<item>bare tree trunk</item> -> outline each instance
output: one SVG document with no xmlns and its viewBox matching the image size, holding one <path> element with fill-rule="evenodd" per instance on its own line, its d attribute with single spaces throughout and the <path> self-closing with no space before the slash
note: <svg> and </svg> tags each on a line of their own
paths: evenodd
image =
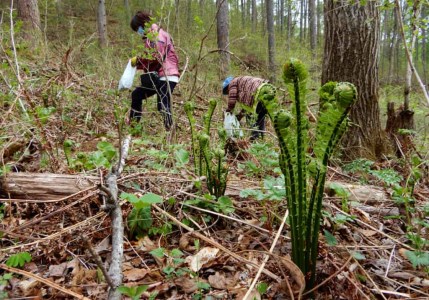
<svg viewBox="0 0 429 300">
<path fill-rule="evenodd" d="M 218 47 L 221 51 L 220 56 L 220 75 L 223 79 L 229 72 L 230 55 L 229 52 L 229 17 L 228 0 L 217 0 L 216 3 L 219 10 L 217 20 L 217 41 Z"/>
<path fill-rule="evenodd" d="M 25 29 L 35 30 L 39 30 L 40 32 L 41 26 L 40 21 L 40 17 L 37 0 L 18 0 L 17 3 L 18 14 L 18 18 L 23 21 L 23 22 Z"/>
<path fill-rule="evenodd" d="M 252 33 L 255 33 L 257 28 L 257 7 L 256 0 L 251 0 L 252 2 Z"/>
<path fill-rule="evenodd" d="M 331 81 L 349 81 L 357 87 L 358 95 L 358 100 L 352 109 L 351 114 L 352 125 L 343 140 L 344 153 L 347 158 L 352 159 L 359 157 L 366 157 L 372 159 L 379 157 L 384 151 L 380 118 L 380 112 L 378 103 L 379 81 L 378 77 L 379 63 L 380 18 L 376 2 L 368 2 L 364 5 L 352 4 L 346 0 L 325 0 L 325 43 L 324 60 L 322 75 L 322 84 Z"/>
<path fill-rule="evenodd" d="M 41 34 L 41 30 L 40 15 L 37 0 L 18 0 L 17 3 L 18 17 L 23 23 L 23 29 L 24 37 L 29 40 L 35 42 L 39 41 Z"/>
<path fill-rule="evenodd" d="M 192 0 L 187 0 L 187 13 L 186 11 L 187 23 L 186 21 L 187 28 L 191 28 L 193 19 L 192 16 Z"/>
<path fill-rule="evenodd" d="M 273 0 L 266 0 L 267 25 L 268 37 L 268 65 L 270 80 L 271 82 L 275 82 L 276 78 L 275 73 L 276 75 L 276 68 L 277 69 L 275 61 L 275 47 L 274 24 Z"/>
<path fill-rule="evenodd" d="M 422 48 L 421 55 L 422 59 L 423 77 L 423 81 L 425 82 L 426 86 L 429 86 L 428 84 L 427 67 L 427 42 L 427 31 L 425 27 L 423 26 L 421 30 L 422 30 Z M 422 14 L 422 19 L 426 19 L 427 15 L 427 13 L 426 9 L 423 9 Z"/>
<path fill-rule="evenodd" d="M 97 13 L 97 24 L 99 39 L 99 43 L 101 47 L 105 47 L 107 44 L 107 22 L 106 13 L 105 0 L 99 0 L 98 8 Z"/>
<path fill-rule="evenodd" d="M 131 18 L 131 12 L 130 7 L 129 0 L 124 0 L 124 4 L 127 16 L 127 19 L 130 20 Z"/>
<path fill-rule="evenodd" d="M 300 25 L 299 34 L 299 40 L 301 44 L 303 42 L 304 34 L 304 1 L 306 0 L 300 0 L 300 14 L 299 27 Z"/>
<path fill-rule="evenodd" d="M 287 10 L 287 41 L 288 39 L 287 47 L 287 51 L 290 52 L 290 47 L 292 36 L 292 5 L 290 1 L 288 1 Z"/>
<path fill-rule="evenodd" d="M 309 0 L 308 7 L 309 5 L 309 26 L 310 44 L 310 48 L 314 58 L 317 44 L 317 38 L 316 19 L 316 6 L 315 1 L 317 0 Z"/>
<path fill-rule="evenodd" d="M 285 19 L 284 12 L 285 12 L 284 1 L 286 0 L 279 0 L 280 2 L 280 32 L 283 33 L 285 25 L 284 23 Z"/>
<path fill-rule="evenodd" d="M 413 53 L 415 43 L 416 39 L 417 23 L 419 21 L 421 8 L 421 1 L 415 0 L 413 3 L 412 15 L 410 23 L 410 28 L 411 40 L 409 44 L 409 49 L 410 53 Z M 412 62 L 413 58 L 412 55 L 409 57 L 409 61 L 407 61 L 407 68 L 405 80 L 404 95 L 404 110 L 409 110 L 409 106 L 411 87 L 411 83 L 413 71 L 412 68 Z M 396 9 L 399 14 L 398 10 L 402 8 L 397 6 Z M 399 1 L 396 2 L 399 4 Z"/>
</svg>

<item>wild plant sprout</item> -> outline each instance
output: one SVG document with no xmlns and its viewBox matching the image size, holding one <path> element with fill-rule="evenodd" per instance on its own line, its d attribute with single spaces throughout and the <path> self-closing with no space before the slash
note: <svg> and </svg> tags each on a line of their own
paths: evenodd
<svg viewBox="0 0 429 300">
<path fill-rule="evenodd" d="M 218 129 L 219 142 L 215 148 L 210 148 L 210 139 L 211 135 L 210 131 L 213 114 L 218 102 L 214 99 L 210 99 L 208 111 L 203 116 L 203 129 L 198 133 L 196 129 L 196 122 L 193 113 L 195 106 L 190 102 L 185 103 L 185 111 L 189 120 L 191 129 L 192 150 L 194 157 L 194 163 L 195 173 L 201 176 L 206 176 L 207 187 L 211 195 L 215 196 L 217 199 L 225 194 L 228 171 L 228 166 L 226 162 L 226 155 L 224 149 L 227 137 L 226 132 L 222 127 Z"/>
<path fill-rule="evenodd" d="M 292 248 L 292 258 L 308 279 L 306 287 L 310 288 L 314 285 L 322 204 L 328 161 L 339 141 L 347 128 L 347 116 L 352 105 L 356 101 L 357 95 L 355 87 L 349 83 L 341 83 L 329 82 L 320 89 L 320 106 L 314 141 L 309 146 L 308 133 L 311 125 L 305 115 L 307 105 L 305 100 L 307 72 L 302 62 L 296 59 L 291 59 L 284 65 L 283 74 L 283 79 L 293 100 L 291 113 L 279 108 L 276 101 L 266 93 L 258 94 L 258 100 L 263 102 L 273 123 L 280 147 L 279 164 L 285 179 L 286 194 L 291 232 Z"/>
</svg>

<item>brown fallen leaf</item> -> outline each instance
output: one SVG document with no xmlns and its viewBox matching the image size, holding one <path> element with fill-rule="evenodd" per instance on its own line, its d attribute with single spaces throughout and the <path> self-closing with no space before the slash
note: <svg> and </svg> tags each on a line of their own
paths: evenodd
<svg viewBox="0 0 429 300">
<path fill-rule="evenodd" d="M 209 283 L 213 288 L 220 289 L 220 290 L 227 289 L 233 286 L 237 283 L 237 279 L 232 276 L 227 276 L 216 271 L 215 275 L 210 275 L 208 278 Z"/>
<path fill-rule="evenodd" d="M 68 262 L 57 265 L 50 265 L 49 267 L 49 271 L 48 276 L 57 277 L 62 277 L 65 275 L 67 268 Z"/>
<path fill-rule="evenodd" d="M 183 276 L 174 280 L 174 283 L 179 287 L 186 293 L 191 293 L 195 292 L 198 288 L 196 280 L 185 276 Z"/>
<path fill-rule="evenodd" d="M 185 261 L 189 266 L 192 271 L 197 272 L 206 264 L 215 259 L 217 254 L 219 251 L 219 249 L 210 247 L 204 247 L 195 255 L 186 257 Z"/>
<path fill-rule="evenodd" d="M 124 277 L 124 281 L 137 281 L 142 279 L 148 274 L 148 270 L 144 269 L 140 269 L 134 268 L 135 269 L 128 270 L 123 272 Z"/>
<path fill-rule="evenodd" d="M 261 296 L 257 290 L 253 289 L 249 295 L 248 295 L 247 299 L 244 299 L 245 294 L 246 296 L 247 290 L 248 289 L 241 289 L 236 295 L 235 299 L 238 300 L 260 300 L 262 299 Z"/>
</svg>

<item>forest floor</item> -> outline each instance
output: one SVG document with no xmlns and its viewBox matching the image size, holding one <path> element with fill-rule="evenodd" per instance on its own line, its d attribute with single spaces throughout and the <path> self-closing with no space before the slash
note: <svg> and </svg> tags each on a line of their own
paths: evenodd
<svg viewBox="0 0 429 300">
<path fill-rule="evenodd" d="M 166 143 L 160 116 L 152 104 L 145 106 L 144 129 L 133 138 L 125 169 L 118 181 L 120 192 L 140 196 L 151 193 L 162 196 L 163 203 L 152 205 L 151 214 L 141 218 L 150 223 L 136 231 L 126 224 L 124 248 L 123 281 L 130 295 L 142 292 L 141 299 L 242 299 L 260 270 L 261 274 L 254 289 L 248 293 L 251 299 L 429 299 L 428 252 L 416 252 L 416 245 L 425 250 L 427 246 L 428 208 L 429 190 L 427 172 L 413 189 L 413 203 L 400 203 L 392 197 L 392 186 L 365 172 L 346 172 L 335 164 L 330 168 L 323 208 L 315 289 L 304 293 L 305 275 L 290 261 L 291 247 L 289 225 L 283 221 L 287 211 L 277 162 L 275 138 L 268 133 L 264 141 L 253 144 L 243 141 L 237 155 L 228 154 L 229 171 L 226 194 L 233 203 L 221 204 L 206 196 L 203 179 L 194 174 L 191 161 L 185 163 L 177 155 L 182 149 L 191 153 L 189 128 L 183 109 L 179 88 L 175 93 L 174 109 L 178 127 L 174 144 Z M 12 200 L 2 199 L 0 266 L 0 299 L 107 299 L 108 284 L 95 260 L 98 255 L 106 269 L 110 263 L 111 243 L 111 220 L 108 212 L 101 209 L 103 200 L 98 183 L 78 193 L 51 201 L 32 199 Z M 51 114 L 42 126 L 36 125 L 38 136 L 19 135 L 14 127 L 18 122 L 10 122 L 7 146 L 24 139 L 22 147 L 9 154 L 5 163 L 15 171 L 43 173 L 48 172 L 99 176 L 100 183 L 109 170 L 103 169 L 81 172 L 70 168 L 62 150 L 64 140 L 71 139 L 75 142 L 72 154 L 76 161 L 97 150 L 98 142 L 107 141 L 118 146 L 114 116 L 102 112 L 113 111 L 112 97 L 79 84 L 75 85 L 77 95 L 85 89 L 87 94 L 73 97 L 73 103 L 56 99 L 62 95 L 47 82 L 45 88 L 33 93 L 33 100 L 57 107 L 57 113 Z M 40 135 L 58 147 L 56 165 L 50 165 L 41 152 Z M 371 165 L 374 170 L 394 169 L 406 179 L 409 171 L 393 159 Z M 13 254 L 30 253 L 30 260 L 21 255 L 22 267 L 7 267 L 6 262 Z M 122 199 L 121 204 L 124 222 L 130 218 L 133 207 L 129 201 Z M 73 76 L 51 76 L 63 86 L 73 86 Z M 217 112 L 213 121 L 221 125 L 221 116 Z M 202 104 L 196 109 L 203 113 L 207 110 Z M 410 263 L 410 252 L 418 256 Z M 43 94 L 53 92 L 45 99 Z M 413 226 L 412 234 L 406 232 Z M 141 290 L 131 289 L 140 286 Z"/>
</svg>

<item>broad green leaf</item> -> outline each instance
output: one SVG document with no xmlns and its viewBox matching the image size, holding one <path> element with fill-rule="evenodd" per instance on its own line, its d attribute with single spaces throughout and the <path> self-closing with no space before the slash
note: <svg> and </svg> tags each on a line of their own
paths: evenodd
<svg viewBox="0 0 429 300">
<path fill-rule="evenodd" d="M 429 252 L 423 251 L 411 251 L 407 250 L 405 253 L 406 257 L 407 257 L 415 269 L 416 268 L 423 266 L 429 266 Z"/>
<path fill-rule="evenodd" d="M 211 288 L 209 287 L 211 287 L 209 283 L 205 282 L 200 282 L 202 281 L 198 282 L 197 283 L 197 287 L 200 289 L 207 290 Z"/>
<path fill-rule="evenodd" d="M 223 213 L 228 214 L 228 213 L 232 213 L 235 211 L 232 200 L 227 196 L 220 196 L 218 200 L 219 207 Z"/>
<path fill-rule="evenodd" d="M 257 290 L 259 293 L 259 294 L 263 295 L 261 294 L 265 294 L 268 289 L 268 284 L 264 282 L 262 282 L 257 285 Z"/>
<path fill-rule="evenodd" d="M 30 254 L 27 252 L 21 252 L 11 255 L 8 260 L 7 258 L 6 264 L 7 266 L 12 267 L 23 267 L 25 263 L 30 262 L 32 258 Z"/>
<path fill-rule="evenodd" d="M 326 230 L 324 230 L 324 233 L 326 241 L 329 246 L 336 246 L 338 243 L 337 239 L 328 231 Z"/>
<path fill-rule="evenodd" d="M 174 249 L 170 252 L 170 255 L 173 257 L 179 258 L 177 257 L 181 257 L 185 254 L 182 251 L 176 248 Z"/>
<path fill-rule="evenodd" d="M 146 204 L 151 204 L 162 203 L 163 201 L 162 197 L 156 194 L 152 193 L 148 193 L 140 197 L 140 202 L 141 201 Z"/>
<path fill-rule="evenodd" d="M 362 260 L 366 259 L 365 255 L 364 255 L 361 253 L 356 251 L 352 251 L 351 253 L 353 257 L 357 260 Z"/>
<path fill-rule="evenodd" d="M 165 249 L 161 247 L 162 248 L 158 248 L 151 251 L 149 253 L 154 256 L 160 258 L 164 257 L 165 251 Z"/>
<path fill-rule="evenodd" d="M 180 149 L 176 151 L 175 150 L 175 155 L 176 161 L 178 166 L 181 167 L 188 163 L 189 161 L 189 152 L 184 149 Z"/>
</svg>

